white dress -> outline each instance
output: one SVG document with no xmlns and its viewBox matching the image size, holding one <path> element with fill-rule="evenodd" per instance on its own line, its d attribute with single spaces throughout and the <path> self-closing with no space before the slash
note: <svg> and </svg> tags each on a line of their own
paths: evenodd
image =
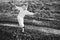
<svg viewBox="0 0 60 40">
<path fill-rule="evenodd" d="M 17 7 L 18 11 L 19 9 L 20 11 L 17 17 L 19 24 L 19 25 L 21 28 L 24 27 L 24 19 L 25 15 L 34 15 L 34 13 L 32 13 L 26 10 L 22 10 L 24 9 L 20 7 Z"/>
</svg>

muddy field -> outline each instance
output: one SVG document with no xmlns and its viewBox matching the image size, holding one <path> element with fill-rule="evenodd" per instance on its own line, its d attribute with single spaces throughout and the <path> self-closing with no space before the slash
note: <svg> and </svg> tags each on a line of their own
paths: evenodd
<svg viewBox="0 0 60 40">
<path fill-rule="evenodd" d="M 60 40 L 60 35 L 56 34 L 48 33 L 40 31 L 35 30 L 31 30 L 30 28 L 30 30 L 25 28 L 25 32 L 23 33 L 22 33 L 20 28 L 16 27 L 18 28 L 14 27 L 9 26 L 11 27 L 7 26 L 0 26 L 0 35 L 1 33 L 0 38 L 2 40 L 58 40 L 56 39 Z M 25 25 L 27 26 L 27 27 L 32 25 Z M 35 27 L 36 26 L 34 26 L 34 27 Z M 51 29 L 51 31 L 52 31 L 52 30 Z M 32 26 L 32 27 L 33 27 L 33 26 Z"/>
</svg>

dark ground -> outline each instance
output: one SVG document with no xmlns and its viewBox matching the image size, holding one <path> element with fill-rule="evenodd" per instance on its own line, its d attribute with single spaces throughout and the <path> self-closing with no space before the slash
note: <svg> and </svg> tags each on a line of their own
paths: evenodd
<svg viewBox="0 0 60 40">
<path fill-rule="evenodd" d="M 25 33 L 23 33 L 22 34 L 21 29 L 17 28 L 12 27 L 14 28 L 10 27 L 5 27 L 5 28 L 2 26 L 0 26 L 0 32 L 1 36 L 0 34 L 0 40 L 58 40 L 56 39 L 60 40 L 60 35 L 50 34 L 46 34 L 46 33 L 33 30 L 31 30 L 25 29 Z M 17 29 L 18 29 L 18 30 L 17 31 Z"/>
</svg>

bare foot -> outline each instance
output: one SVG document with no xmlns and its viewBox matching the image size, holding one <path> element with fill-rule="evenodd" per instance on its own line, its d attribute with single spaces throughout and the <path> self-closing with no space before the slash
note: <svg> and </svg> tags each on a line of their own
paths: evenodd
<svg viewBox="0 0 60 40">
<path fill-rule="evenodd" d="M 24 32 L 24 28 L 22 28 L 22 32 Z"/>
</svg>

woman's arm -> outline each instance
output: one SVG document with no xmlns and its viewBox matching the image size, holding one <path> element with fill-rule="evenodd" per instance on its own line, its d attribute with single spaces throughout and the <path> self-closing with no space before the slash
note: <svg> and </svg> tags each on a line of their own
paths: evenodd
<svg viewBox="0 0 60 40">
<path fill-rule="evenodd" d="M 34 15 L 36 13 L 34 13 L 27 11 L 27 15 Z"/>
</svg>

